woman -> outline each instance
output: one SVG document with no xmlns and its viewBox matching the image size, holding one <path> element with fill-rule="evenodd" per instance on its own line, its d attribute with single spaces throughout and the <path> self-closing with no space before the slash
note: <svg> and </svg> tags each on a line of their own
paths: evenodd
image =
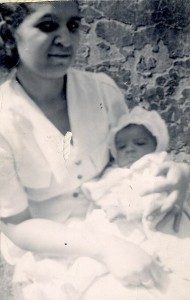
<svg viewBox="0 0 190 300">
<path fill-rule="evenodd" d="M 72 226 L 72 221 L 78 219 L 84 219 L 91 205 L 80 194 L 79 190 L 81 183 L 99 174 L 108 162 L 109 156 L 106 140 L 110 127 L 114 126 L 121 115 L 127 113 L 127 109 L 123 102 L 122 96 L 111 79 L 102 74 L 94 74 L 77 71 L 70 68 L 78 46 L 79 38 L 80 16 L 78 5 L 76 1 L 56 2 L 34 3 L 1 4 L 1 37 L 4 43 L 5 55 L 4 64 L 11 70 L 14 66 L 16 71 L 8 81 L 2 85 L 0 90 L 1 104 L 0 118 L 1 144 L 0 158 L 1 162 L 1 207 L 2 229 L 6 236 L 16 245 L 25 251 L 31 251 L 34 259 L 41 256 L 63 258 L 67 257 L 67 262 L 72 260 L 79 256 L 87 256 L 104 264 L 107 271 L 114 276 L 114 280 L 126 285 L 138 285 L 151 286 L 158 283 L 162 271 L 154 260 L 138 247 L 90 227 L 78 226 Z M 184 165 L 171 164 L 162 166 L 158 172 L 166 172 L 166 179 L 163 185 L 158 187 L 159 191 L 171 189 L 171 193 L 167 202 L 159 209 L 161 213 L 166 212 L 176 213 L 175 209 L 171 209 L 173 204 L 177 202 L 177 217 L 179 221 L 180 211 L 183 204 L 176 196 L 180 193 L 185 193 L 188 180 L 188 168 Z M 68 131 L 72 131 L 73 141 L 70 158 L 65 161 L 62 149 L 64 136 Z M 25 287 L 29 284 L 26 274 L 21 276 L 18 270 L 17 281 L 24 283 Z M 19 293 L 15 299 L 22 299 L 22 289 Z M 23 299 L 29 300 L 27 292 Z M 175 178 L 176 185 L 172 183 L 174 174 Z M 16 263 L 22 260 L 15 257 Z M 91 299 L 87 292 L 86 299 Z M 27 254 L 18 253 L 23 257 Z M 169 213 L 164 218 L 168 219 Z"/>
</svg>

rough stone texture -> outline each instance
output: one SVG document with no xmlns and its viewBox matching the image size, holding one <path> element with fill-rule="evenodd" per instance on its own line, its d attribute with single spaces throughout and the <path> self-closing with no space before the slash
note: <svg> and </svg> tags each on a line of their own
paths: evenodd
<svg viewBox="0 0 190 300">
<path fill-rule="evenodd" d="M 76 67 L 96 72 L 104 72 L 111 76 L 122 90 L 126 100 L 127 105 L 131 108 L 139 104 L 147 108 L 158 110 L 167 122 L 171 138 L 170 149 L 179 160 L 190 161 L 190 44 L 190 5 L 189 0 L 130 0 L 90 1 L 80 1 L 81 5 L 81 11 L 84 17 L 83 22 L 83 28 L 81 34 L 82 45 L 76 61 Z"/>
</svg>

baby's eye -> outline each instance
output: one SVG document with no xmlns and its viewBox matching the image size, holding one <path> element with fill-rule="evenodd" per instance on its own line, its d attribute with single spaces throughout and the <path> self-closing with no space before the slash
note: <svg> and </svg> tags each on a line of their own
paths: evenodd
<svg viewBox="0 0 190 300">
<path fill-rule="evenodd" d="M 79 29 L 80 25 L 80 21 L 79 20 L 75 21 L 77 20 L 72 20 L 68 22 L 67 25 L 68 30 L 73 33 L 77 31 Z"/>
<path fill-rule="evenodd" d="M 147 144 L 144 142 L 137 142 L 135 143 L 139 146 L 143 146 Z"/>
<path fill-rule="evenodd" d="M 117 146 L 117 150 L 121 150 L 125 148 L 127 146 L 125 145 L 119 145 L 121 146 Z"/>
<path fill-rule="evenodd" d="M 57 22 L 51 21 L 44 21 L 40 23 L 35 27 L 39 28 L 42 32 L 49 33 L 54 31 L 58 29 L 59 25 Z"/>
</svg>

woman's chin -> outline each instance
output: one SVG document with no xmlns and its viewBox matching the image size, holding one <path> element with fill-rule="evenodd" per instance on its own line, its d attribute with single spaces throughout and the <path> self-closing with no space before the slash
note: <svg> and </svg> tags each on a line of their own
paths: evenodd
<svg viewBox="0 0 190 300">
<path fill-rule="evenodd" d="M 70 67 L 64 66 L 60 67 L 62 66 L 54 67 L 56 66 L 49 68 L 47 71 L 40 74 L 38 75 L 42 75 L 39 77 L 46 79 L 50 79 L 54 80 L 63 78 L 63 77 L 67 72 L 69 68 Z"/>
</svg>

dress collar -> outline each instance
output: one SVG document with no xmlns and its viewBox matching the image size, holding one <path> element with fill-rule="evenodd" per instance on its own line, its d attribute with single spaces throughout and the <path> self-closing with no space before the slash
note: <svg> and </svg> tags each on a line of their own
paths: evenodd
<svg viewBox="0 0 190 300">
<path fill-rule="evenodd" d="M 12 97 L 11 109 L 18 115 L 23 123 L 23 127 L 29 125 L 34 138 L 47 161 L 57 181 L 61 182 L 63 178 L 63 172 L 67 166 L 69 161 L 69 157 L 67 161 L 65 160 L 63 150 L 64 145 L 65 137 L 49 120 L 46 116 L 38 106 L 28 95 L 16 79 L 15 73 L 10 82 L 11 87 L 14 91 L 14 97 Z M 73 95 L 70 96 L 70 90 L 73 91 L 70 83 L 69 87 L 67 92 L 69 116 L 71 127 L 74 122 L 74 117 L 72 112 L 72 108 L 70 108 L 70 101 L 73 99 Z M 71 148 L 72 156 L 74 152 L 76 152 L 71 144 Z"/>
</svg>

